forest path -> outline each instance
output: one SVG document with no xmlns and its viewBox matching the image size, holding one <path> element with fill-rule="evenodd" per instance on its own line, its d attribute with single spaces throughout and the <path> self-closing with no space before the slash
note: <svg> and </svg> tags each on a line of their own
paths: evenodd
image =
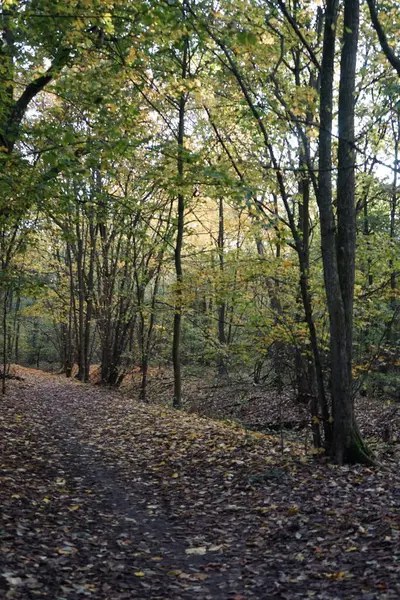
<svg viewBox="0 0 400 600">
<path fill-rule="evenodd" d="M 289 447 L 282 462 L 277 439 L 248 432 L 194 416 L 137 404 L 119 394 L 39 372 L 24 370 L 25 382 L 11 382 L 0 411 L 1 447 L 0 598 L 72 600 L 88 597 L 95 600 L 162 599 L 235 600 L 281 598 L 372 598 L 393 599 L 400 597 L 398 558 L 399 479 L 393 464 L 378 472 L 371 469 L 340 469 L 326 465 L 300 462 L 297 447 Z"/>
</svg>

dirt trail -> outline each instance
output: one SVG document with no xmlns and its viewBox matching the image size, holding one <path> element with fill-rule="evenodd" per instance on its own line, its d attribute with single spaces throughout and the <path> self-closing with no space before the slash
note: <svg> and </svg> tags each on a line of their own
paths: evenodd
<svg viewBox="0 0 400 600">
<path fill-rule="evenodd" d="M 131 483 L 122 475 L 118 465 L 105 463 L 104 453 L 86 439 L 88 426 L 99 401 L 122 400 L 119 395 L 56 377 L 30 371 L 25 384 L 15 386 L 6 402 L 16 409 L 18 428 L 11 439 L 11 456 L 15 465 L 8 463 L 6 472 L 13 473 L 14 487 L 20 491 L 13 495 L 15 515 L 3 514 L 3 555 L 0 561 L 0 589 L 7 598 L 49 598 L 56 600 L 69 600 L 85 597 L 115 600 L 138 598 L 167 599 L 240 597 L 239 590 L 243 588 L 239 568 L 226 568 L 226 556 L 211 555 L 186 554 L 186 550 L 202 548 L 201 523 L 194 532 L 188 523 L 176 519 L 165 501 L 161 510 L 148 488 L 145 473 L 133 474 Z M 15 474 L 23 474 L 19 490 Z M 6 521 L 15 516 L 16 522 Z"/>
<path fill-rule="evenodd" d="M 265 472 L 265 450 L 240 433 L 224 431 L 221 426 L 187 416 L 162 414 L 159 409 L 136 406 L 118 394 L 41 373 L 25 371 L 25 382 L 12 382 L 2 408 L 0 422 L 2 432 L 0 570 L 0 598 L 72 600 L 88 597 L 95 600 L 162 599 L 235 600 L 281 598 L 400 598 L 395 552 L 398 487 L 389 485 L 391 474 L 377 475 L 371 471 L 350 475 L 342 492 L 330 486 L 331 506 L 320 489 L 323 476 L 315 477 L 316 467 L 304 465 L 303 481 L 296 481 L 296 467 L 280 464 L 277 458 Z M 370 510 L 365 504 L 355 513 L 352 497 L 356 484 L 361 489 L 380 485 L 388 499 Z M 249 476 L 263 468 L 266 475 L 261 485 L 248 485 Z M 216 445 L 216 457 L 203 452 L 208 443 Z M 326 530 L 335 522 L 338 526 L 325 545 Z M 241 440 L 236 447 L 232 445 L 237 436 Z M 338 509 L 337 517 L 332 520 L 332 511 Z M 362 550 L 363 532 L 366 551 Z M 341 551 L 342 541 L 348 552 Z"/>
</svg>

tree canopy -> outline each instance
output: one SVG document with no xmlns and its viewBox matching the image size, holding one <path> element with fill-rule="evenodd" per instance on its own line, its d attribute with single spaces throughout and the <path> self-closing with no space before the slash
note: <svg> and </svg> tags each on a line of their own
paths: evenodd
<svg viewBox="0 0 400 600">
<path fill-rule="evenodd" d="M 359 392 L 399 400 L 399 189 L 400 99 L 398 30 L 400 25 L 395 1 L 317 0 L 164 0 L 76 0 L 70 2 L 39 0 L 3 0 L 1 11 L 0 122 L 0 234 L 3 391 L 10 362 L 56 366 L 61 371 L 88 382 L 92 365 L 98 365 L 101 384 L 118 385 L 137 366 L 141 372 L 140 399 L 146 402 L 149 371 L 153 365 L 171 366 L 174 374 L 173 405 L 180 409 L 185 402 L 185 373 L 214 370 L 219 379 L 234 374 L 269 383 L 276 393 L 290 387 L 299 402 L 307 404 L 314 445 L 339 462 L 375 462 L 371 452 L 362 438 L 354 414 L 354 398 Z"/>
</svg>

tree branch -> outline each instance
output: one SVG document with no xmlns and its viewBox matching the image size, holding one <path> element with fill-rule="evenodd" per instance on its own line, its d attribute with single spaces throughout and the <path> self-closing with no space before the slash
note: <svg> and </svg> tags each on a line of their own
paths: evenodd
<svg viewBox="0 0 400 600">
<path fill-rule="evenodd" d="M 305 38 L 299 28 L 296 22 L 292 16 L 288 11 L 285 4 L 282 0 L 278 0 L 277 3 L 284 16 L 303 45 L 306 49 L 308 53 L 311 60 L 317 69 L 320 70 L 321 66 L 313 50 L 310 45 Z"/>
<path fill-rule="evenodd" d="M 393 50 L 389 45 L 386 35 L 379 20 L 375 4 L 375 0 L 367 0 L 368 5 L 373 26 L 377 34 L 382 50 L 390 63 L 400 77 L 400 58 L 396 56 Z"/>
<path fill-rule="evenodd" d="M 41 76 L 37 78 L 28 84 L 23 92 L 13 106 L 9 116 L 4 137 L 7 144 L 8 152 L 11 152 L 17 139 L 21 123 L 29 104 L 37 94 L 41 92 L 45 87 L 49 83 L 58 75 L 67 63 L 71 53 L 70 48 L 61 48 L 56 55 L 48 70 Z"/>
</svg>

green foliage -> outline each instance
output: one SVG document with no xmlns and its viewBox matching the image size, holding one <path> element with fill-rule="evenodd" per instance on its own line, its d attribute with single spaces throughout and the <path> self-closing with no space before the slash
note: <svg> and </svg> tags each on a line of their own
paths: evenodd
<svg viewBox="0 0 400 600">
<path fill-rule="evenodd" d="M 1 170 L 0 175 L 0 290 L 7 295 L 7 326 L 21 337 L 20 360 L 37 362 L 36 347 L 50 361 L 76 360 L 86 322 L 90 360 L 105 362 L 104 349 L 112 350 L 119 373 L 147 361 L 169 363 L 176 281 L 174 275 L 177 194 L 185 196 L 182 299 L 183 329 L 182 359 L 186 366 L 225 366 L 228 372 L 250 374 L 258 368 L 277 370 L 276 348 L 281 348 L 283 371 L 288 380 L 296 377 L 295 355 L 300 354 L 305 365 L 313 361 L 310 327 L 312 322 L 324 372 L 328 369 L 329 329 L 320 247 L 319 218 L 315 195 L 316 184 L 319 92 L 315 62 L 319 62 L 322 42 L 315 2 L 301 1 L 295 15 L 297 32 L 277 6 L 270 8 L 254 0 L 222 1 L 217 12 L 210 2 L 113 2 L 105 0 L 66 3 L 41 0 L 15 1 L 6 3 L 1 27 L 14 40 L 2 46 L 0 76 L 10 84 L 0 91 Z M 363 15 L 357 86 L 357 240 L 354 318 L 354 369 L 357 376 L 373 357 L 372 348 L 387 342 L 397 352 L 399 327 L 398 314 L 398 184 L 393 169 L 395 146 L 400 134 L 397 101 L 399 84 L 375 47 L 367 15 Z M 177 171 L 178 99 L 186 99 L 186 129 L 182 154 L 184 178 Z M 11 110 L 30 84 L 48 73 L 49 77 L 31 98 L 19 123 Z M 307 322 L 300 287 L 300 276 L 306 279 L 312 314 Z M 189 41 L 190 70 L 183 78 L 180 57 L 187 37 Z M 392 374 L 383 374 L 379 384 L 370 376 L 370 390 L 384 389 Z M 222 198 L 225 209 L 221 240 L 219 203 Z M 309 186 L 308 210 L 304 224 L 305 186 Z M 391 36 L 393 23 L 384 20 Z"/>
</svg>

